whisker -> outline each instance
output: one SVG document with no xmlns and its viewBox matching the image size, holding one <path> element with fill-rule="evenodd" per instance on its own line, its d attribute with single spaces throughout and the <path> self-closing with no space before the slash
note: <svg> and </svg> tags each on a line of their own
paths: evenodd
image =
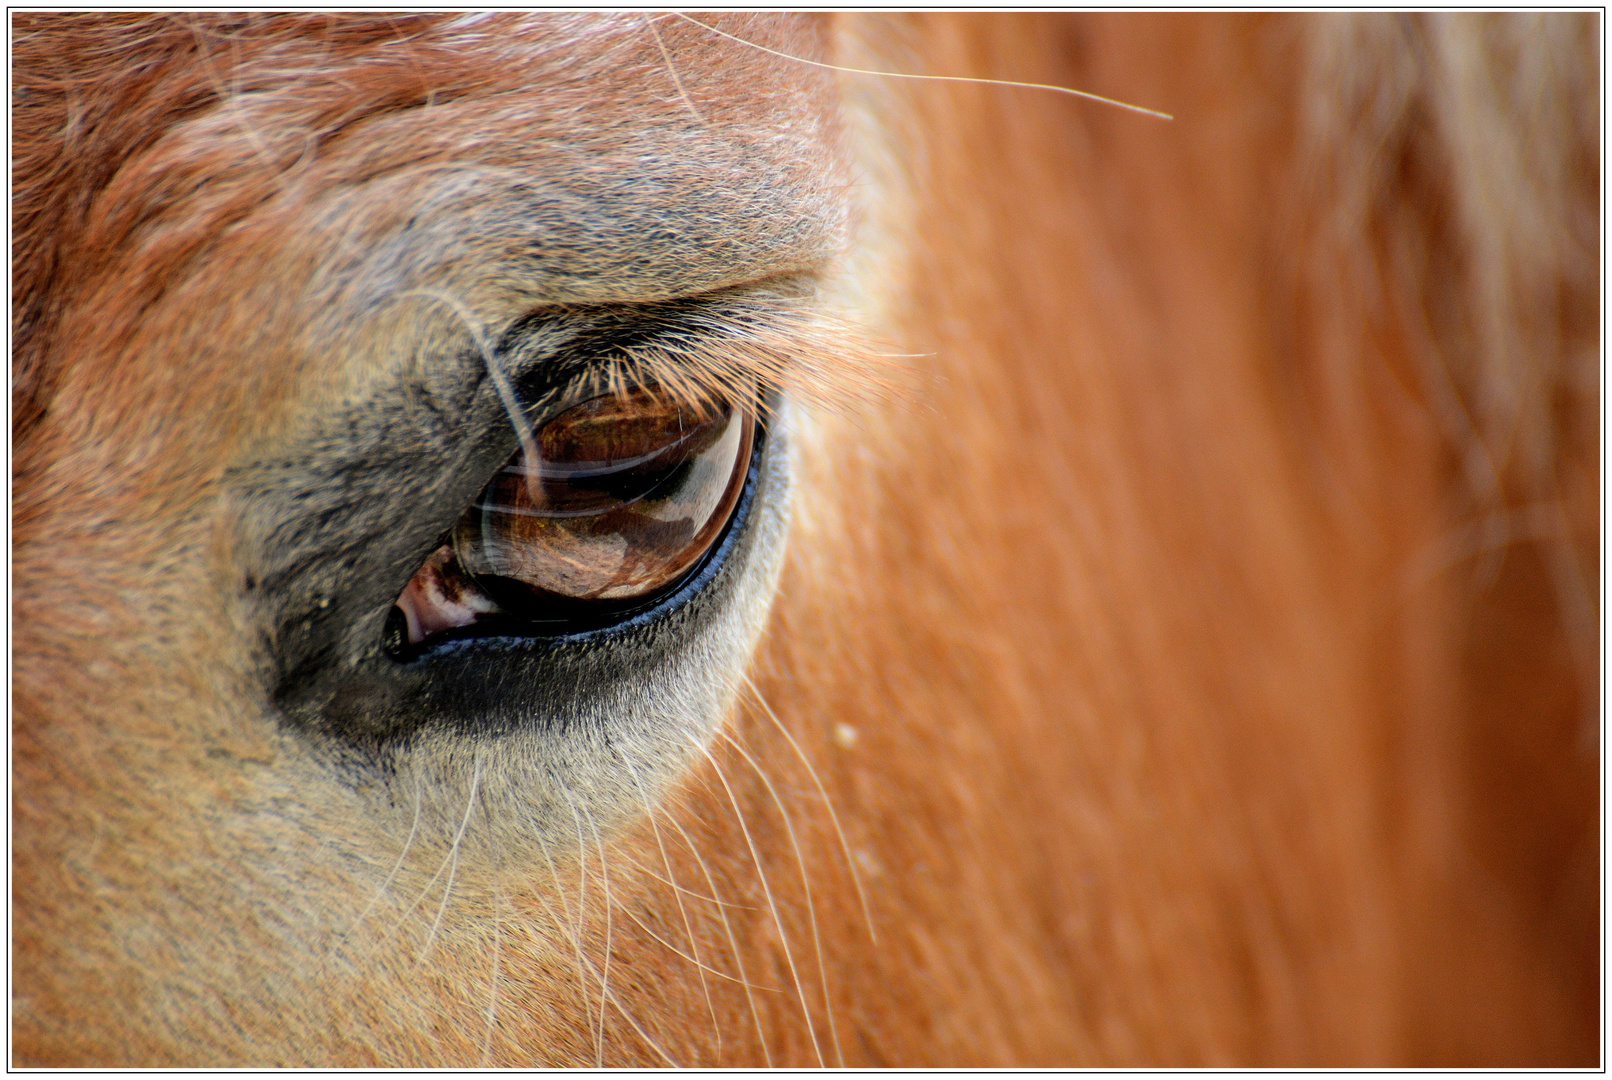
<svg viewBox="0 0 1612 1080">
<path fill-rule="evenodd" d="M 611 922 L 608 880 L 602 840 L 598 844 L 605 924 L 604 961 L 604 973 L 602 977 L 595 971 L 601 987 L 598 1025 L 596 1031 L 596 1068 L 603 1068 L 603 1047 L 606 1010 L 604 1006 L 608 995 L 608 976 L 611 946 Z M 579 878 L 578 919 L 583 918 L 585 912 L 586 880 L 586 844 L 580 816 L 587 812 L 562 783 L 561 793 L 571 811 L 576 829 L 577 848 L 579 857 Z M 583 961 L 591 971 L 593 967 L 583 955 Z M 598 830 L 594 824 L 595 836 L 598 840 Z M 590 826 L 594 821 L 589 813 Z"/>
<path fill-rule="evenodd" d="M 349 934 L 359 926 L 389 888 L 403 864 L 417 834 L 421 813 L 423 784 L 418 774 L 415 775 L 415 787 L 414 813 L 410 831 L 393 867 L 364 908 L 353 921 L 343 935 Z"/>
<path fill-rule="evenodd" d="M 668 72 L 681 98 L 695 118 L 703 126 L 708 126 L 687 91 L 681 79 L 670 54 L 656 25 L 657 19 L 652 18 L 646 23 L 665 61 Z"/>
<path fill-rule="evenodd" d="M 572 815 L 576 831 L 579 887 L 577 903 L 577 916 L 579 932 L 586 917 L 586 877 L 587 847 L 584 836 L 578 802 L 562 784 L 559 789 Z M 601 992 L 601 1004 L 598 1016 L 597 1043 L 602 1048 L 604 1023 L 603 996 Z M 594 966 L 588 960 L 584 951 L 582 961 L 592 971 Z M 585 1001 L 588 993 L 584 989 Z"/>
<path fill-rule="evenodd" d="M 815 769 L 790 732 L 782 723 L 746 672 L 742 676 L 768 717 L 788 742 L 807 770 L 824 802 L 840 843 L 860 903 L 871 940 L 876 947 L 878 941 L 867 900 L 850 850 L 833 805 Z"/>
<path fill-rule="evenodd" d="M 655 839 L 664 866 L 673 889 L 673 896 L 687 935 L 693 957 L 688 957 L 696 966 L 712 1026 L 715 1058 L 720 1061 L 721 1047 L 720 1025 L 717 1019 L 705 975 L 706 966 L 698 959 L 698 944 L 681 895 L 682 890 L 677 886 L 663 839 L 646 791 L 638 774 L 627 755 L 623 753 L 621 758 L 637 788 Z"/>
<path fill-rule="evenodd" d="M 639 872 L 645 876 L 650 877 L 684 894 L 709 904 L 746 911 L 754 911 L 758 909 L 752 905 L 747 905 L 725 901 L 699 893 L 658 875 L 643 867 Z"/>
<path fill-rule="evenodd" d="M 839 1044 L 825 965 L 822 954 L 819 926 L 816 918 L 808 872 L 789 814 L 768 775 L 745 749 L 731 734 L 724 730 L 719 733 L 744 759 L 759 776 L 780 811 L 800 871 L 809 919 L 811 923 L 814 948 L 830 1031 L 830 1037 L 835 1047 L 839 1067 L 844 1068 L 843 1053 Z"/>
<path fill-rule="evenodd" d="M 527 461 L 539 461 L 535 440 L 524 410 L 520 406 L 513 387 L 497 358 L 495 351 L 486 340 L 479 325 L 462 303 L 452 296 L 433 289 L 420 288 L 408 290 L 396 294 L 398 298 L 413 296 L 434 300 L 446 306 L 454 312 L 471 336 L 502 403 Z"/>
<path fill-rule="evenodd" d="M 475 758 L 472 781 L 465 815 L 451 845 L 450 852 L 451 866 L 441 902 L 424 945 L 415 963 L 416 970 L 432 946 L 450 897 L 456 874 L 460 846 L 473 811 L 479 787 L 482 759 L 482 749 L 478 748 Z"/>
<path fill-rule="evenodd" d="M 645 1044 L 671 1069 L 681 1068 L 643 1028 L 619 1000 L 617 996 L 606 989 L 601 995 L 601 1001 L 608 1001 L 616 1010 Z M 579 939 L 567 929 L 566 933 L 576 947 L 579 964 L 579 977 L 585 986 L 585 973 L 590 973 L 598 980 L 600 975 L 582 952 Z M 557 920 L 553 910 L 541 890 L 535 890 L 534 895 L 543 906 L 551 921 L 562 926 L 566 925 Z M 543 849 L 553 871 L 554 865 L 546 844 L 540 838 L 539 842 Z M 589 1000 L 585 991 L 583 995 L 585 1005 Z M 590 1011 L 589 1024 L 591 1030 L 592 1024 Z M 604 1025 L 601 1016 L 600 1031 Z M 555 878 L 558 887 L 557 872 Z"/>
<path fill-rule="evenodd" d="M 482 1055 L 478 1067 L 486 1068 L 491 1057 L 497 1010 L 498 987 L 500 978 L 500 961 L 502 930 L 499 902 L 502 891 L 495 885 L 493 892 L 493 920 L 494 946 L 491 965 L 487 1028 Z"/>
<path fill-rule="evenodd" d="M 683 952 L 659 935 L 640 919 L 625 905 L 616 900 L 616 907 L 649 936 L 658 943 L 682 959 L 695 966 L 702 972 L 730 982 L 756 990 L 775 993 L 783 993 L 783 989 L 754 984 L 704 964 L 697 959 Z"/>
<path fill-rule="evenodd" d="M 604 843 L 593 815 L 584 808 L 583 813 L 587 816 L 590 828 L 593 832 L 599 856 L 602 898 L 605 923 L 604 954 L 602 967 L 600 1008 L 601 1022 L 599 1027 L 596 1059 L 597 1067 L 603 1068 L 603 1051 L 604 1029 L 603 1018 L 605 1001 L 608 994 L 608 982 L 612 950 L 612 905 Z"/>
<path fill-rule="evenodd" d="M 427 881 L 417 896 L 398 917 L 386 940 L 390 941 L 398 935 L 414 910 L 429 894 L 430 889 L 449 867 L 457 852 L 457 838 L 437 869 Z M 467 806 L 467 820 L 470 807 Z"/>
<path fill-rule="evenodd" d="M 780 58 L 824 69 L 843 73 L 891 78 L 964 83 L 1046 90 L 1090 100 L 1166 120 L 1175 119 L 1170 114 L 1093 93 L 1055 85 L 972 77 L 900 73 L 853 68 L 811 60 L 774 50 L 723 31 L 678 12 L 672 14 L 709 32 Z"/>
<path fill-rule="evenodd" d="M 645 1044 L 671 1069 L 678 1069 L 683 1068 L 663 1050 L 658 1043 L 647 1034 L 639 1023 L 626 1009 L 615 994 L 607 991 L 603 996 L 616 1010 Z"/>
<path fill-rule="evenodd" d="M 279 171 L 268 146 L 259 134 L 258 127 L 247 118 L 241 104 L 240 79 L 242 75 L 238 58 L 238 43 L 233 35 L 223 35 L 194 23 L 184 20 L 175 20 L 188 29 L 193 36 L 201 62 L 197 65 L 232 121 L 236 130 L 251 146 L 252 154 L 264 168 L 267 174 L 280 181 Z M 215 37 L 227 42 L 230 55 L 231 84 L 227 85 L 212 65 L 213 54 L 205 45 L 206 37 Z"/>
<path fill-rule="evenodd" d="M 573 946 L 575 956 L 578 991 L 584 1007 L 585 1021 L 591 1034 L 593 1027 L 593 1018 L 591 1000 L 588 990 L 584 966 L 585 962 L 581 939 L 581 911 L 579 906 L 577 920 L 573 923 L 570 913 L 570 907 L 548 844 L 543 838 L 542 828 L 534 830 L 553 881 L 556 895 L 564 909 L 565 919 L 560 925 Z M 554 914 L 541 890 L 537 890 L 536 894 L 554 921 Z M 569 807 L 569 797 L 563 794 Z"/>
<path fill-rule="evenodd" d="M 772 1062 L 765 1034 L 744 967 L 741 952 L 726 912 L 727 905 L 717 899 L 717 911 L 723 925 L 746 995 L 767 1067 L 772 1069 Z M 717 892 L 714 879 L 697 847 L 675 815 L 667 813 L 668 819 L 682 837 L 701 870 L 713 895 Z"/>
<path fill-rule="evenodd" d="M 805 1023 L 820 1067 L 826 1067 L 804 992 L 801 985 L 797 969 L 783 924 L 766 875 L 740 806 L 716 758 L 703 744 L 695 740 L 694 744 L 711 763 L 730 801 L 755 866 L 774 921 L 802 1010 Z"/>
<path fill-rule="evenodd" d="M 418 776 L 416 776 L 414 815 L 410 831 L 391 870 L 363 908 L 345 928 L 336 932 L 334 936 L 339 941 L 333 941 L 317 962 L 323 963 L 328 961 L 330 955 L 339 945 L 347 942 L 387 891 L 403 864 L 417 834 L 421 811 L 422 789 Z M 292 972 L 292 981 L 298 979 L 314 958 L 304 955 Z M 367 956 L 373 954 L 374 948 L 365 949 L 359 945 L 360 955 Z"/>
</svg>

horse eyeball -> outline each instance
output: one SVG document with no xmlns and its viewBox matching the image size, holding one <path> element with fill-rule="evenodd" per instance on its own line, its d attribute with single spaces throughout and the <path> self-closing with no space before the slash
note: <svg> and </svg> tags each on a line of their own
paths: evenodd
<svg viewBox="0 0 1612 1080">
<path fill-rule="evenodd" d="M 578 605 L 608 606 L 647 600 L 675 585 L 702 560 L 721 535 L 742 493 L 756 433 L 753 414 L 723 401 L 692 406 L 653 386 L 593 397 L 540 421 L 525 444 L 489 483 L 453 529 L 450 542 L 432 555 L 399 598 L 412 645 L 445 628 L 469 625 L 493 614 L 544 620 L 545 609 L 576 611 Z M 403 636 L 394 616 L 393 638 Z"/>
</svg>

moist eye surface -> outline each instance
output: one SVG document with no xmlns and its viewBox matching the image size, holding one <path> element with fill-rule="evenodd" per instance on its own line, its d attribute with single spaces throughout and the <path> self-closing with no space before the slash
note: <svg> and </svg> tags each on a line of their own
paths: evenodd
<svg viewBox="0 0 1612 1080">
<path fill-rule="evenodd" d="M 653 385 L 594 397 L 541 417 L 522 447 L 494 477 L 401 594 L 387 634 L 390 649 L 419 644 L 443 632 L 489 619 L 544 620 L 558 613 L 641 604 L 674 587 L 700 562 L 722 533 L 741 494 L 756 435 L 752 413 L 722 401 L 688 403 Z"/>
</svg>

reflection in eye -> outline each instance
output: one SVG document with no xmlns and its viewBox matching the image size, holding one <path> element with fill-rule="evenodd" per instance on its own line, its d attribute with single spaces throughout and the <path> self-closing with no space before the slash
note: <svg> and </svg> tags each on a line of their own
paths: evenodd
<svg viewBox="0 0 1612 1080">
<path fill-rule="evenodd" d="M 582 401 L 540 422 L 529 443 L 495 476 L 453 530 L 450 541 L 430 557 L 399 598 L 386 634 L 389 649 L 420 642 L 440 632 L 498 615 L 544 621 L 545 614 L 591 604 L 602 610 L 650 597 L 676 583 L 699 562 L 720 535 L 742 491 L 754 438 L 754 419 L 748 412 L 725 403 L 687 404 L 652 386 Z"/>
</svg>

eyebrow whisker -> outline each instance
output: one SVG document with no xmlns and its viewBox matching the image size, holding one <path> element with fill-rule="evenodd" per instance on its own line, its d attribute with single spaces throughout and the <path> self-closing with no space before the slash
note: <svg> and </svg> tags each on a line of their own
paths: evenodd
<svg viewBox="0 0 1612 1080">
<path fill-rule="evenodd" d="M 529 460 L 538 460 L 538 454 L 531 427 L 518 401 L 508 376 L 475 320 L 462 303 L 453 297 L 433 289 L 419 288 L 400 293 L 399 297 L 416 296 L 437 301 L 452 310 L 471 335 L 516 434 L 523 452 Z"/>
<path fill-rule="evenodd" d="M 696 106 L 688 92 L 678 72 L 671 55 L 656 25 L 656 19 L 650 19 L 647 25 L 664 59 L 667 70 L 682 100 L 699 123 L 703 126 L 707 126 L 705 119 Z"/>
<path fill-rule="evenodd" d="M 709 32 L 780 58 L 824 69 L 848 74 L 930 81 L 965 83 L 1044 90 L 1065 94 L 1166 120 L 1174 120 L 1174 115 L 1089 92 L 1057 85 L 973 77 L 907 73 L 880 71 L 836 65 L 787 54 L 747 40 L 709 25 L 680 12 L 672 12 L 678 17 Z"/>
</svg>

